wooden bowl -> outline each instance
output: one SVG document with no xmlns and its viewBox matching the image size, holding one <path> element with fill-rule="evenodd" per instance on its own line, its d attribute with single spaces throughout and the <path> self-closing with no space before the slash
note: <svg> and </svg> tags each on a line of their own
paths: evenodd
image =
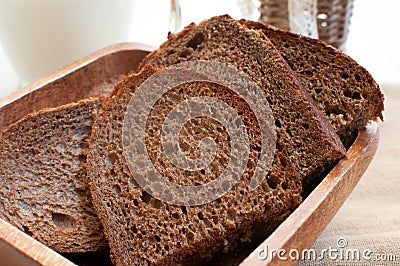
<svg viewBox="0 0 400 266">
<path fill-rule="evenodd" d="M 373 123 L 366 128 L 360 131 L 355 141 L 348 151 L 348 156 L 340 161 L 292 214 L 265 240 L 239 263 L 243 266 L 258 265 L 295 265 L 299 261 L 279 259 L 276 251 L 273 257 L 266 257 L 265 250 L 284 250 L 288 251 L 295 249 L 301 252 L 303 249 L 310 248 L 315 241 L 349 195 L 365 171 L 373 157 L 377 148 L 379 136 L 377 123 Z M 0 129 L 12 124 L 29 113 L 48 107 L 54 107 L 81 99 L 92 94 L 94 87 L 103 86 L 112 86 L 119 78 L 135 69 L 141 60 L 152 48 L 145 45 L 126 43 L 111 46 L 90 55 L 67 66 L 33 83 L 9 96 L 0 99 Z M 6 265 L 75 265 L 71 261 L 35 240 L 8 223 L 0 219 L 0 261 Z M 90 260 L 97 259 L 92 254 Z M 91 262 L 96 266 L 96 261 Z"/>
</svg>

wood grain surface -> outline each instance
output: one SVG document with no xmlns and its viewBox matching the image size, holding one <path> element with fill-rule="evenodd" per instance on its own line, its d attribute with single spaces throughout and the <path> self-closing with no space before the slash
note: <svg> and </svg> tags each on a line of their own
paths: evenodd
<svg viewBox="0 0 400 266">
<path fill-rule="evenodd" d="M 125 43 L 113 45 L 87 56 L 68 65 L 30 84 L 26 87 L 10 95 L 0 99 L 0 129 L 17 121 L 21 118 L 30 113 L 45 108 L 56 107 L 68 103 L 74 102 L 92 95 L 95 87 L 98 92 L 100 87 L 105 87 L 113 86 L 115 82 L 123 76 L 135 70 L 138 64 L 147 53 L 152 50 L 152 47 L 140 44 Z"/>
<path fill-rule="evenodd" d="M 33 265 L 46 265 L 69 266 L 74 265 L 74 264 L 49 248 L 43 245 L 42 244 L 6 222 L 0 219 L 0 265 L 14 266 Z"/>
</svg>

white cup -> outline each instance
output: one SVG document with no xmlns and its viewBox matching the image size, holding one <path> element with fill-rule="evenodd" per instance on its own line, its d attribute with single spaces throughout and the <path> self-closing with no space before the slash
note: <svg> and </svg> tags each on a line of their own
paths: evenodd
<svg viewBox="0 0 400 266">
<path fill-rule="evenodd" d="M 29 83 L 40 77 L 53 71 L 79 58 L 111 44 L 128 41 L 130 36 L 132 15 L 134 10 L 134 1 L 130 0 L 0 0 L 0 43 L 11 65 L 14 69 L 22 85 Z"/>
</svg>

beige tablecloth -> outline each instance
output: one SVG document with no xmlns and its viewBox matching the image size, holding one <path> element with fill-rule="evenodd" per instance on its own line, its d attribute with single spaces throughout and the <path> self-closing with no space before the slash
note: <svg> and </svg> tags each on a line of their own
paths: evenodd
<svg viewBox="0 0 400 266">
<path fill-rule="evenodd" d="M 400 84 L 382 86 L 385 97 L 384 123 L 380 124 L 380 139 L 377 153 L 366 172 L 350 196 L 334 218 L 315 243 L 312 248 L 316 255 L 310 255 L 306 252 L 305 259 L 298 264 L 302 266 L 309 265 L 400 265 L 400 133 Z"/>
</svg>

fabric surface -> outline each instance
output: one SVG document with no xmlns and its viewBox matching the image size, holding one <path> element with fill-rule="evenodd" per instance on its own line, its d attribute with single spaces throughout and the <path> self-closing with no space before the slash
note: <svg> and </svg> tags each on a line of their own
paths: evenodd
<svg viewBox="0 0 400 266">
<path fill-rule="evenodd" d="M 382 88 L 385 98 L 384 123 L 379 125 L 380 137 L 378 149 L 372 162 L 360 181 L 342 207 L 314 244 L 311 249 L 315 251 L 315 256 L 307 257 L 298 264 L 299 266 L 318 265 L 400 265 L 400 142 L 400 85 L 387 85 Z"/>
</svg>

